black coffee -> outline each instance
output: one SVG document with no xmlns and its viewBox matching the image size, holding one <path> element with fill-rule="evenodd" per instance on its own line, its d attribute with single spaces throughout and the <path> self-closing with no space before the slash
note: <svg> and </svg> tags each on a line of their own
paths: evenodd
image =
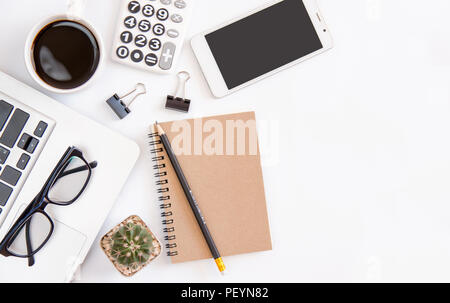
<svg viewBox="0 0 450 303">
<path fill-rule="evenodd" d="M 42 29 L 35 38 L 33 45 L 32 54 L 36 72 L 41 79 L 51 86 L 60 89 L 71 89 L 80 86 L 89 80 L 95 72 L 99 64 L 100 58 L 100 51 L 99 46 L 95 37 L 91 31 L 83 25 L 74 21 L 64 20 L 60 20 L 49 24 Z"/>
</svg>

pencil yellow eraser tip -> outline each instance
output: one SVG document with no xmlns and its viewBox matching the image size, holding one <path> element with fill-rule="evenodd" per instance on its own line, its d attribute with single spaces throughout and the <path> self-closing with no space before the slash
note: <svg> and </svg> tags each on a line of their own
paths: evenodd
<svg viewBox="0 0 450 303">
<path fill-rule="evenodd" d="M 218 258 L 216 259 L 215 260 L 215 261 L 219 270 L 221 273 L 224 272 L 226 268 L 222 259 L 223 258 Z"/>
</svg>

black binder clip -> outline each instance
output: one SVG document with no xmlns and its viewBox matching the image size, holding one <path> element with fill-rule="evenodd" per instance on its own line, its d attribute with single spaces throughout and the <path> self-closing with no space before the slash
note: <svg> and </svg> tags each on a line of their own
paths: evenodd
<svg viewBox="0 0 450 303">
<path fill-rule="evenodd" d="M 168 95 L 166 103 L 166 109 L 170 109 L 179 111 L 184 112 L 189 112 L 191 101 L 191 100 L 185 98 L 185 92 L 186 82 L 190 79 L 190 75 L 187 71 L 183 71 L 179 73 L 178 74 L 178 86 L 174 96 Z"/>
<path fill-rule="evenodd" d="M 138 83 L 133 90 L 123 96 L 119 97 L 116 93 L 110 98 L 106 101 L 107 103 L 115 113 L 120 119 L 124 119 L 131 111 L 129 108 L 132 103 L 141 95 L 146 94 L 146 88 L 144 84 L 140 83 Z M 127 104 L 125 104 L 121 99 L 125 98 L 138 91 L 141 87 L 142 91 L 136 94 L 131 101 Z"/>
</svg>

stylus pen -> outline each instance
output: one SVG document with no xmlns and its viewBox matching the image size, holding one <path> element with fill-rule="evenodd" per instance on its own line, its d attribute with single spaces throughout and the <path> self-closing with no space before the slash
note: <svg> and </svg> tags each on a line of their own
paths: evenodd
<svg viewBox="0 0 450 303">
<path fill-rule="evenodd" d="M 223 261 L 206 224 L 205 219 L 202 214 L 200 209 L 195 199 L 185 176 L 183 172 L 175 154 L 172 149 L 168 138 L 161 126 L 156 122 L 156 126 L 163 145 L 165 149 L 180 182 L 188 201 L 202 232 L 218 268 L 222 275 L 225 271 L 225 266 Z"/>
</svg>

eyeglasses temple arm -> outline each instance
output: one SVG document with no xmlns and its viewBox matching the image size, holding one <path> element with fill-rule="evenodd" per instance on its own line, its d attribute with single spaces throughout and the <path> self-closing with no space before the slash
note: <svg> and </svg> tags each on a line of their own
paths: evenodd
<svg viewBox="0 0 450 303">
<path fill-rule="evenodd" d="M 85 166 L 80 166 L 80 167 L 69 170 L 66 171 L 61 174 L 58 178 L 58 179 L 66 176 L 72 174 L 80 172 L 87 170 L 87 167 Z M 93 169 L 97 167 L 98 163 L 97 161 L 92 161 L 94 162 L 89 163 L 89 167 L 92 169 Z"/>
<path fill-rule="evenodd" d="M 34 258 L 35 257 L 31 255 L 33 249 L 32 246 L 30 236 L 30 220 L 27 221 L 26 226 L 26 238 L 27 252 L 29 256 L 28 259 L 28 265 L 29 267 L 33 266 L 35 262 Z"/>
</svg>

